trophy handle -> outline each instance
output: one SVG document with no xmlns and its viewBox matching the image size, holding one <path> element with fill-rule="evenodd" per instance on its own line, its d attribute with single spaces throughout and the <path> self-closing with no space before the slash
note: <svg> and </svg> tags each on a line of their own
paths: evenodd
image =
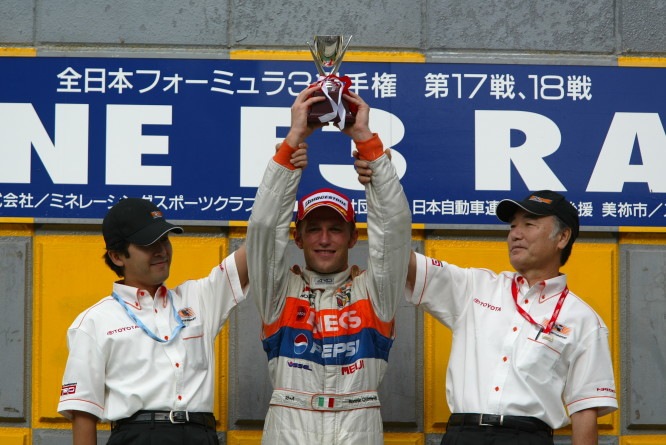
<svg viewBox="0 0 666 445">
<path fill-rule="evenodd" d="M 338 70 L 342 62 L 342 60 L 346 52 L 348 46 L 352 39 L 353 35 L 350 35 L 349 38 L 344 46 L 335 63 L 331 72 L 331 74 L 336 75 L 337 75 Z M 312 52 L 312 47 L 311 50 Z"/>
<path fill-rule="evenodd" d="M 309 48 L 315 64 L 318 72 L 320 76 L 324 77 L 326 74 L 320 61 L 316 55 L 314 50 L 310 42 L 306 42 Z M 346 46 L 345 49 L 346 51 Z"/>
</svg>

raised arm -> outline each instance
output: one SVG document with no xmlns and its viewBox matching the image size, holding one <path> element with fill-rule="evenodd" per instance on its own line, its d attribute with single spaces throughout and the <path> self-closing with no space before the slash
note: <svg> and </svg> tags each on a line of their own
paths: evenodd
<svg viewBox="0 0 666 445">
<path fill-rule="evenodd" d="M 316 87 L 302 91 L 296 99 L 291 110 L 291 127 L 286 139 L 280 146 L 275 156 L 269 162 L 257 192 L 249 221 L 246 244 L 247 248 L 247 265 L 251 291 L 263 321 L 270 324 L 277 317 L 283 303 L 282 295 L 288 269 L 285 257 L 297 188 L 300 181 L 302 168 L 307 164 L 307 146 L 303 141 L 322 124 L 307 125 L 307 110 L 314 103 L 326 97 L 312 98 L 312 93 L 320 88 Z"/>
<path fill-rule="evenodd" d="M 370 295 L 377 314 L 385 321 L 392 319 L 403 294 L 411 250 L 411 215 L 408 203 L 396 172 L 377 135 L 369 131 L 369 107 L 358 95 L 351 93 L 344 98 L 358 106 L 358 111 L 355 124 L 342 131 L 352 137 L 356 144 L 359 159 L 367 162 L 367 168 L 373 171 L 372 181 L 368 181 L 365 185 L 368 208 L 368 228 L 369 250 L 368 269 L 374 289 Z"/>
<path fill-rule="evenodd" d="M 362 185 L 370 184 L 372 180 L 372 170 L 368 161 L 360 158 L 358 151 L 354 151 L 354 156 L 356 160 L 354 163 L 358 176 L 358 180 Z M 408 289 L 410 293 L 413 292 L 416 278 L 416 254 L 411 250 L 406 281 L 406 289 Z M 390 149 L 386 149 L 385 152 L 390 160 L 391 156 Z"/>
</svg>

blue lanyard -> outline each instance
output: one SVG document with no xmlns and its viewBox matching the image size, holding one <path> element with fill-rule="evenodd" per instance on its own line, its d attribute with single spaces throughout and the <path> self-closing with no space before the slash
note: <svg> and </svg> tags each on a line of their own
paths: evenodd
<svg viewBox="0 0 666 445">
<path fill-rule="evenodd" d="M 175 339 L 180 331 L 185 326 L 175 307 L 171 293 L 167 291 L 172 306 L 174 318 L 178 324 L 174 329 L 169 340 L 162 339 L 157 336 L 139 319 L 122 299 L 114 291 L 112 294 L 113 298 L 116 299 L 125 310 L 131 319 L 150 337 L 154 340 L 163 343 L 167 343 Z"/>
</svg>

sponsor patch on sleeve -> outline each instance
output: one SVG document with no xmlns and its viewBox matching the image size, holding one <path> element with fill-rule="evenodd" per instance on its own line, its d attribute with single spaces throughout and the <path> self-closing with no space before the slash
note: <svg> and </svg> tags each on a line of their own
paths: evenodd
<svg viewBox="0 0 666 445">
<path fill-rule="evenodd" d="M 75 394 L 77 385 L 76 383 L 70 383 L 63 385 L 61 391 L 61 396 L 65 396 Z"/>
</svg>

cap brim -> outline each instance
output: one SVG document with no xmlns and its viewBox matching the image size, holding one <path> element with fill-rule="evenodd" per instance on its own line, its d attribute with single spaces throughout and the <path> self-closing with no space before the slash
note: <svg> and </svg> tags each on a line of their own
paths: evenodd
<svg viewBox="0 0 666 445">
<path fill-rule="evenodd" d="M 514 215 L 518 209 L 522 209 L 531 214 L 543 216 L 552 215 L 552 212 L 544 211 L 538 203 L 534 202 L 529 202 L 529 205 L 523 202 L 519 202 L 509 199 L 504 199 L 496 206 L 496 216 L 502 221 L 506 223 L 510 223 Z"/>
<path fill-rule="evenodd" d="M 304 220 L 306 217 L 314 211 L 324 208 L 330 208 L 336 211 L 341 217 L 344 221 L 349 222 L 353 222 L 353 218 L 348 218 L 337 206 L 326 203 L 322 203 L 317 205 L 311 206 L 303 215 L 299 220 L 300 221 Z"/>
<path fill-rule="evenodd" d="M 178 233 L 183 233 L 184 230 L 180 227 L 172 224 L 162 219 L 157 219 L 155 222 L 133 234 L 127 238 L 129 242 L 141 246 L 147 246 L 154 243 L 167 233 L 171 231 Z"/>
<path fill-rule="evenodd" d="M 513 217 L 518 208 L 521 208 L 518 203 L 512 200 L 508 199 L 504 199 L 497 205 L 496 210 L 496 215 L 501 222 L 509 223 Z"/>
</svg>

